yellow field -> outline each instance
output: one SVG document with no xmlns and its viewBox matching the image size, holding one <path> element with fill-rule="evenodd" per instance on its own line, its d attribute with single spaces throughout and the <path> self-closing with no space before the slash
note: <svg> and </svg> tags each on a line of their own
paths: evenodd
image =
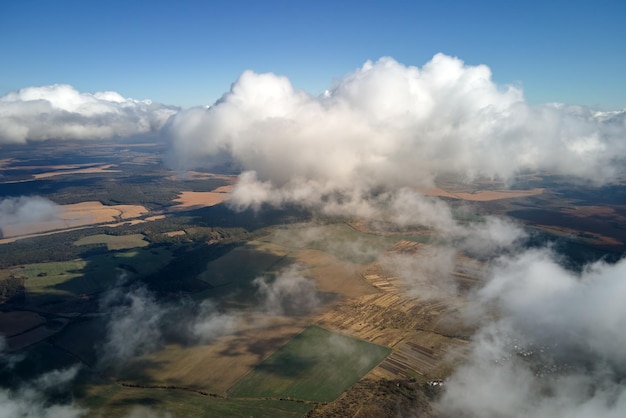
<svg viewBox="0 0 626 418">
<path fill-rule="evenodd" d="M 222 186 L 210 192 L 200 192 L 184 191 L 180 193 L 179 197 L 173 201 L 179 204 L 174 207 L 170 210 L 187 210 L 193 208 L 198 208 L 216 205 L 230 199 L 230 191 L 233 186 Z"/>
<path fill-rule="evenodd" d="M 110 164 L 93 167 L 94 166 L 88 167 L 92 164 L 76 164 L 74 165 L 62 165 L 40 166 L 20 166 L 19 169 L 48 169 L 53 171 L 44 172 L 44 173 L 33 174 L 33 177 L 28 179 L 5 182 L 8 183 L 21 183 L 28 182 L 64 175 L 103 173 L 115 173 L 120 171 L 111 169 L 114 165 Z M 11 160 L 0 160 L 0 167 L 6 170 L 16 169 L 14 167 L 10 167 Z"/>
<path fill-rule="evenodd" d="M 81 169 L 74 169 L 58 171 L 54 171 L 45 173 L 36 174 L 33 176 L 35 181 L 36 180 L 62 175 L 73 174 L 81 174 L 104 173 L 108 173 L 121 172 L 118 170 L 111 170 L 110 168 L 114 166 L 113 164 L 109 164 L 100 166 Z M 59 169 L 61 167 L 57 166 L 55 168 Z"/>
<path fill-rule="evenodd" d="M 4 239 L 0 240 L 0 243 L 5 243 L 13 241 L 17 238 L 25 238 L 52 231 L 66 231 L 80 228 L 96 224 L 129 220 L 142 216 L 149 212 L 144 206 L 138 205 L 122 205 L 106 206 L 98 201 L 89 201 L 75 204 L 61 205 L 61 211 L 56 218 L 27 225 L 7 226 L 2 228 Z"/>
</svg>

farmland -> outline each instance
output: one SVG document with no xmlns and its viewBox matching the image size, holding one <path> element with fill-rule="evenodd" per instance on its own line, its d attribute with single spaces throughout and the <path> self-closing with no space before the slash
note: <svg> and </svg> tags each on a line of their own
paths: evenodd
<svg viewBox="0 0 626 418">
<path fill-rule="evenodd" d="M 252 371 L 261 361 L 301 332 L 308 325 L 301 319 L 255 315 L 252 317 L 244 317 L 236 321 L 237 332 L 213 339 L 208 342 L 185 345 L 170 343 L 153 353 L 139 358 L 118 374 L 118 379 L 126 383 L 147 386 L 170 386 L 183 387 L 227 397 L 227 391 L 236 381 Z M 159 364 L 158 368 L 145 367 L 146 364 Z"/>
<path fill-rule="evenodd" d="M 230 395 L 236 398 L 288 398 L 324 402 L 332 401 L 380 362 L 391 352 L 388 348 L 379 346 L 331 332 L 319 327 L 311 326 L 275 352 L 229 390 Z"/>
<path fill-rule="evenodd" d="M 56 296 L 57 298 L 62 296 L 71 298 L 98 293 L 110 288 L 118 279 L 122 271 L 143 277 L 156 271 L 167 263 L 172 256 L 170 252 L 162 248 L 149 250 L 136 250 L 102 253 L 85 258 L 70 261 L 28 264 L 9 269 L 10 274 L 18 275 L 26 278 L 25 287 L 27 301 L 31 303 L 42 303 L 42 299 Z M 113 242 L 127 244 L 132 242 L 133 248 L 139 242 L 146 243 L 137 236 L 111 237 Z M 103 242 L 101 237 L 95 241 Z M 114 238 L 121 238 L 121 241 Z"/>
<path fill-rule="evenodd" d="M 152 416 L 158 413 L 163 414 L 170 414 L 175 417 L 207 417 L 248 416 L 274 418 L 286 418 L 302 416 L 312 409 L 312 405 L 304 403 L 279 401 L 275 400 L 236 400 L 212 397 L 193 392 L 182 390 L 168 390 L 164 388 L 145 389 L 111 384 L 112 385 L 96 386 L 88 389 L 86 406 L 91 410 L 86 417 L 125 417 L 133 413 L 137 416 Z"/>
<path fill-rule="evenodd" d="M 44 196 L 59 210 L 47 226 L 18 224 L 4 227 L 0 250 L 0 272 L 4 301 L 0 306 L 0 330 L 9 358 L 25 358 L 14 368 L 0 371 L 1 384 L 11 388 L 17 379 L 80 364 L 81 373 L 68 396 L 88 410 L 87 416 L 125 417 L 129 414 L 169 413 L 173 416 L 303 416 L 356 416 L 364 411 L 378 411 L 378 416 L 399 415 L 401 409 L 428 411 L 429 381 L 445 379 L 463 355 L 476 328 L 459 321 L 469 295 L 482 283 L 484 261 L 461 251 L 450 257 L 450 269 L 430 277 L 426 274 L 407 276 L 400 267 L 403 257 L 428 265 L 450 240 L 427 227 L 392 228 L 384 223 L 313 215 L 296 207 L 235 212 L 226 205 L 236 178 L 226 165 L 216 172 L 175 173 L 165 167 L 157 153 L 159 144 L 114 144 L 107 147 L 66 144 L 66 156 L 54 156 L 44 143 L 38 161 L 16 151 L 2 159 L 1 194 L 19 197 L 27 192 Z M 554 179 L 524 177 L 516 189 L 506 190 L 495 181 L 467 185 L 443 180 L 433 192 L 448 200 L 459 223 L 484 222 L 487 214 L 510 215 L 523 222 L 536 242 L 554 240 L 574 261 L 620 253 L 624 243 L 622 222 L 626 213 L 622 205 L 609 202 L 620 189 L 611 186 L 599 195 Z M 120 345 L 147 330 L 146 338 L 123 359 L 110 354 L 115 329 Z M 299 311 L 278 308 L 295 300 L 308 308 Z"/>
<path fill-rule="evenodd" d="M 106 206 L 99 202 L 87 202 L 65 205 L 60 208 L 60 212 L 54 218 L 34 223 L 3 226 L 2 233 L 5 238 L 4 243 L 10 242 L 13 240 L 37 235 L 44 232 L 70 230 L 91 225 L 111 223 L 116 221 L 127 220 L 131 220 L 140 217 L 148 212 L 145 207 L 138 205 L 120 205 Z"/>
<path fill-rule="evenodd" d="M 179 204 L 171 210 L 182 210 L 215 205 L 224 202 L 230 198 L 230 186 L 222 186 L 210 192 L 199 192 L 185 191 L 181 192 L 180 196 L 173 201 Z"/>
</svg>

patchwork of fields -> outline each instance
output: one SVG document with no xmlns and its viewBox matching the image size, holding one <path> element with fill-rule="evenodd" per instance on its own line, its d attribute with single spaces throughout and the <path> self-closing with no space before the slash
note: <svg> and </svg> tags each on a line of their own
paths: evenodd
<svg viewBox="0 0 626 418">
<path fill-rule="evenodd" d="M 387 346 L 370 343 L 377 338 L 367 333 L 362 340 L 345 335 L 354 332 L 329 321 L 330 328 L 309 325 L 313 320 L 323 324 L 324 312 L 335 312 L 356 299 L 381 296 L 381 287 L 364 277 L 361 273 L 368 259 L 355 260 L 350 252 L 327 252 L 333 241 L 358 243 L 360 252 L 365 248 L 389 248 L 396 238 L 371 236 L 342 225 L 315 227 L 316 240 L 302 239 L 302 234 L 309 234 L 310 225 L 301 225 L 289 230 L 277 230 L 259 240 L 251 241 L 206 264 L 194 274 L 209 287 L 193 296 L 197 300 L 219 297 L 226 310 L 239 312 L 237 331 L 202 344 L 167 343 L 155 352 L 139 357 L 113 375 L 118 384 L 92 387 L 84 402 L 116 416 L 123 416 L 127 402 L 174 411 L 183 411 L 190 416 L 206 414 L 217 416 L 223 411 L 250 411 L 261 416 L 291 416 L 307 412 L 317 403 L 331 402 L 371 370 L 381 369 L 392 350 Z M 68 305 L 67 302 L 85 297 L 95 303 L 98 294 L 118 284 L 121 272 L 136 278 L 147 278 L 167 265 L 174 255 L 165 247 L 145 247 L 145 236 L 138 234 L 115 236 L 97 234 L 76 240 L 78 246 L 97 245 L 106 246 L 108 252 L 73 261 L 26 265 L 12 271 L 27 277 L 26 296 L 32 305 L 47 308 L 74 307 L 77 313 L 66 311 L 47 316 L 47 322 L 64 317 L 63 325 L 54 330 L 46 328 L 45 319 L 31 322 L 38 335 L 24 334 L 20 346 L 33 345 L 34 349 L 45 340 L 80 360 L 88 367 L 96 367 L 100 353 L 94 342 L 102 341 L 102 329 L 106 329 L 107 318 L 99 314 L 84 314 L 80 304 Z M 297 264 L 305 275 L 315 282 L 323 306 L 309 315 L 294 317 L 247 311 L 259 303 L 253 280 L 264 275 L 271 278 L 292 264 Z M 182 409 L 175 404 L 180 397 L 194 399 Z"/>
<path fill-rule="evenodd" d="M 229 390 L 229 394 L 236 398 L 286 398 L 322 402 L 329 402 L 335 399 L 387 356 L 392 351 L 388 348 L 376 345 L 335 333 L 316 326 L 311 326 L 275 352 Z"/>
<path fill-rule="evenodd" d="M 354 417 L 370 400 L 388 396 L 389 404 L 411 393 L 422 402 L 429 383 L 447 378 L 455 361 L 463 356 L 474 329 L 458 321 L 467 295 L 480 283 L 483 263 L 460 251 L 450 258 L 452 268 L 431 278 L 427 268 L 408 277 L 401 271 L 403 256 L 429 264 L 435 260 L 444 240 L 425 227 L 386 230 L 378 224 L 361 221 L 313 220 L 295 210 L 235 213 L 223 207 L 236 180 L 233 175 L 192 172 L 184 179 L 161 166 L 153 156 L 134 149 L 111 165 L 89 155 L 55 165 L 19 165 L 19 159 L 2 159 L 9 177 L 0 183 L 3 194 L 23 194 L 26 185 L 56 200 L 60 215 L 38 223 L 2 226 L 0 281 L 4 284 L 0 309 L 0 336 L 7 358 L 25 357 L 12 368 L 0 368 L 0 380 L 7 388 L 16 384 L 15 376 L 34 379 L 44 371 L 59 370 L 81 364 L 72 395 L 87 411 L 87 417 L 169 416 L 245 416 L 290 417 L 325 411 L 350 411 Z M 625 208 L 572 204 L 539 209 L 526 207 L 528 201 L 543 202 L 551 192 L 532 184 L 523 190 L 503 190 L 490 182 L 488 191 L 470 190 L 468 185 L 433 189 L 430 194 L 466 203 L 458 206 L 460 222 L 481 222 L 486 212 L 513 214 L 540 230 L 558 234 L 584 244 L 623 245 Z M 441 283 L 447 283 L 455 292 L 441 294 Z M 577 231 L 582 222 L 591 232 Z"/>
</svg>

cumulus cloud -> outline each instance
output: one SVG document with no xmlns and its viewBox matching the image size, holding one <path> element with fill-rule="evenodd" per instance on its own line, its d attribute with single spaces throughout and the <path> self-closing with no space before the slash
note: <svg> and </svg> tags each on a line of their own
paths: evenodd
<svg viewBox="0 0 626 418">
<path fill-rule="evenodd" d="M 572 350 L 589 350 L 588 356 L 594 355 L 607 360 L 611 360 L 616 364 L 626 364 L 626 354 L 622 349 L 626 343 L 626 337 L 622 331 L 622 325 L 626 324 L 626 307 L 621 301 L 621 296 L 626 294 L 626 259 L 614 264 L 607 264 L 601 261 L 587 266 L 581 274 L 576 275 L 560 266 L 548 250 L 536 250 L 527 252 L 511 259 L 507 258 L 494 268 L 493 278 L 479 293 L 480 299 L 485 303 L 496 303 L 500 311 L 505 312 L 514 318 L 519 328 L 532 330 L 533 336 L 558 339 L 561 349 L 571 346 Z M 539 334 L 537 330 L 543 330 L 543 335 Z"/>
<path fill-rule="evenodd" d="M 177 108 L 154 103 L 149 100 L 142 101 L 123 97 L 115 92 L 83 93 L 68 85 L 56 84 L 47 86 L 24 88 L 0 97 L 0 144 L 55 139 L 105 139 L 143 134 L 159 130 L 164 125 L 168 118 L 177 112 Z"/>
<path fill-rule="evenodd" d="M 478 304 L 483 309 L 494 309 L 499 319 L 488 323 L 474 338 L 467 362 L 456 370 L 446 384 L 439 408 L 447 416 L 492 417 L 508 416 L 513 417 L 531 416 L 538 417 L 566 416 L 571 417 L 617 417 L 626 414 L 625 356 L 623 349 L 626 342 L 623 331 L 626 320 L 626 309 L 622 301 L 626 285 L 626 259 L 612 265 L 600 262 L 589 265 L 580 274 L 561 268 L 558 258 L 547 249 L 527 251 L 514 257 L 508 256 L 495 263 L 488 282 L 476 295 Z"/>
<path fill-rule="evenodd" d="M 314 281 L 304 276 L 297 265 L 293 265 L 282 271 L 273 281 L 266 277 L 258 277 L 252 283 L 258 288 L 258 292 L 261 299 L 261 305 L 266 312 L 275 315 L 301 315 L 311 313 L 320 303 L 317 293 L 317 289 Z"/>
<path fill-rule="evenodd" d="M 372 208 L 359 205 L 381 190 L 388 193 L 393 205 L 403 203 L 408 194 L 404 189 L 431 185 L 437 175 L 451 172 L 463 174 L 467 179 L 482 176 L 510 179 L 522 170 L 548 170 L 554 173 L 575 175 L 598 181 L 608 181 L 620 171 L 626 150 L 624 121 L 626 112 L 598 113 L 585 108 L 553 104 L 534 106 L 527 104 L 520 89 L 513 87 L 499 87 L 492 81 L 489 67 L 465 65 L 459 58 L 438 54 L 421 68 L 403 65 L 390 58 L 365 63 L 362 67 L 338 80 L 327 93 L 317 98 L 294 89 L 287 78 L 270 74 L 243 73 L 228 92 L 210 108 L 195 108 L 178 113 L 169 124 L 176 160 L 188 167 L 201 165 L 212 156 L 227 153 L 246 170 L 233 194 L 233 205 L 241 208 L 269 203 L 277 205 L 288 202 L 322 206 L 331 212 L 340 209 L 367 212 Z"/>
</svg>

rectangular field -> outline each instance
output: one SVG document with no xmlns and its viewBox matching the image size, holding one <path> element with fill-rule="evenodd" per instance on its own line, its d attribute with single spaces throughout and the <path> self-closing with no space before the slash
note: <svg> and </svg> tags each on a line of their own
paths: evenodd
<svg viewBox="0 0 626 418">
<path fill-rule="evenodd" d="M 249 374 L 236 383 L 228 392 L 232 397 L 247 398 L 287 398 L 323 402 L 329 402 L 335 399 L 383 360 L 391 353 L 391 349 L 335 333 L 316 326 L 310 326 L 274 353 L 258 366 Z"/>
<path fill-rule="evenodd" d="M 171 389 L 143 388 L 123 387 L 119 385 L 104 385 L 88 388 L 87 396 L 81 405 L 88 409 L 87 418 L 106 417 L 191 417 L 251 417 L 286 418 L 301 417 L 307 414 L 312 408 L 311 404 L 295 402 L 274 400 L 235 400 L 212 397 L 190 391 Z"/>
</svg>

